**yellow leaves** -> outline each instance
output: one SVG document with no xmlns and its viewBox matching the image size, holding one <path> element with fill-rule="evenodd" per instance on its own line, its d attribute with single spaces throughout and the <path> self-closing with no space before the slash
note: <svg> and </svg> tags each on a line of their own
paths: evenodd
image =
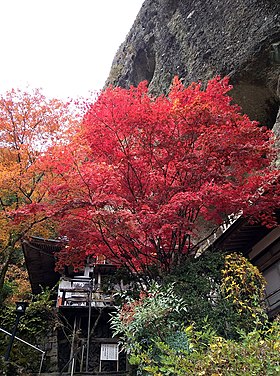
<svg viewBox="0 0 280 376">
<path fill-rule="evenodd" d="M 226 299 L 231 301 L 236 307 L 239 313 L 246 312 L 246 314 L 250 314 L 253 320 L 257 319 L 258 314 L 260 314 L 261 301 L 264 289 L 265 283 L 264 279 L 258 269 L 254 266 L 245 258 L 239 254 L 233 253 L 226 256 L 224 269 L 222 271 L 222 282 L 221 289 Z"/>
<path fill-rule="evenodd" d="M 11 285 L 12 285 L 13 291 L 13 295 L 10 297 L 9 302 L 14 302 L 20 300 L 25 299 L 26 295 L 31 293 L 31 288 L 27 271 L 22 269 L 22 268 L 17 265 L 11 265 L 8 270 L 6 278 L 7 282 Z"/>
<path fill-rule="evenodd" d="M 280 350 L 280 339 L 279 341 L 274 343 L 273 348 L 275 350 Z"/>
<path fill-rule="evenodd" d="M 7 241 L 8 241 L 10 228 L 6 225 L 8 224 L 6 218 L 3 218 L 3 214 L 1 212 L 0 217 L 0 229 L 1 227 L 0 236 L 0 240 L 1 248 L 5 248 Z"/>
<path fill-rule="evenodd" d="M 228 276 L 224 278 L 224 281 L 225 283 L 230 280 L 230 277 Z M 222 274 L 225 274 L 227 272 L 224 270 L 223 269 Z"/>
<path fill-rule="evenodd" d="M 190 325 L 186 328 L 185 329 L 186 334 L 188 334 L 192 332 L 193 330 L 193 325 Z"/>
<path fill-rule="evenodd" d="M 218 352 L 218 353 L 220 352 L 218 351 L 226 346 L 226 340 L 224 338 L 220 337 L 216 336 L 218 337 L 214 337 L 213 340 L 210 344 L 210 349 L 214 352 Z"/>
<path fill-rule="evenodd" d="M 173 102 L 173 109 L 177 109 L 175 108 L 179 107 L 180 103 L 180 101 L 177 97 Z"/>
</svg>

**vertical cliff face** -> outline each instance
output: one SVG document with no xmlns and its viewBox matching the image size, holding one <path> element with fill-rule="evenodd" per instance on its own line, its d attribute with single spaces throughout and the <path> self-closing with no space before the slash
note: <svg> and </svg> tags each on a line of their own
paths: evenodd
<svg viewBox="0 0 280 376">
<path fill-rule="evenodd" d="M 279 106 L 280 46 L 280 0 L 274 0 L 153 0 L 146 0 L 143 5 L 126 39 L 119 49 L 114 59 L 106 85 L 110 84 L 125 87 L 136 85 L 143 80 L 148 80 L 150 91 L 155 94 L 167 92 L 173 77 L 177 75 L 184 80 L 186 84 L 197 80 L 205 81 L 216 75 L 229 75 L 234 86 L 232 94 L 235 100 L 251 118 L 256 119 L 271 127 L 275 121 Z"/>
</svg>

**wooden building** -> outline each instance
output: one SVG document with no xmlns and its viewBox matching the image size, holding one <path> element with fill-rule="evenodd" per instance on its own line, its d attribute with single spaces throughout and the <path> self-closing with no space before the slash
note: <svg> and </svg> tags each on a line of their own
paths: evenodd
<svg viewBox="0 0 280 376">
<path fill-rule="evenodd" d="M 77 272 L 67 266 L 62 274 L 55 271 L 55 255 L 65 244 L 60 241 L 32 237 L 23 241 L 23 249 L 33 294 L 41 293 L 41 287 L 55 288 L 57 292 L 56 309 L 64 325 L 56 330 L 47 354 L 51 359 L 47 362 L 53 365 L 49 371 L 73 375 L 77 373 L 120 375 L 125 374 L 127 370 L 126 356 L 119 347 L 117 338 L 113 338 L 109 323 L 110 316 L 114 311 L 114 294 L 125 287 L 120 284 L 113 284 L 113 277 L 117 268 L 104 259 L 91 261 L 87 260 L 83 269 Z"/>
</svg>

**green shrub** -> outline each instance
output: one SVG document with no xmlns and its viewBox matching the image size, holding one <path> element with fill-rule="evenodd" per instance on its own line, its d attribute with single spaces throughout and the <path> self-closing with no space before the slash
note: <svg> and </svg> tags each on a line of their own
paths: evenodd
<svg viewBox="0 0 280 376">
<path fill-rule="evenodd" d="M 173 284 L 164 288 L 154 283 L 149 291 L 141 293 L 139 299 L 134 299 L 127 297 L 125 302 L 119 310 L 117 314 L 113 314 L 111 321 L 111 326 L 115 335 L 121 338 L 123 347 L 127 350 L 137 352 L 139 347 L 148 348 L 155 339 L 162 340 L 167 340 L 173 338 L 180 332 L 182 324 L 182 315 L 185 315 L 186 307 L 183 299 L 175 294 Z"/>
<path fill-rule="evenodd" d="M 47 336 L 59 323 L 56 312 L 55 312 L 51 295 L 52 291 L 47 289 L 35 297 L 33 302 L 31 302 L 27 308 L 25 315 L 21 317 L 16 335 L 22 339 L 40 348 L 44 345 Z M 13 365 L 19 370 L 24 369 L 25 375 L 27 371 L 38 372 L 41 358 L 41 353 L 40 353 L 21 342 L 15 340 L 13 346 L 10 356 L 10 370 Z M 0 327 L 11 333 L 12 331 L 16 320 L 15 305 L 13 304 L 1 308 L 3 309 L 0 312 Z M 10 337 L 9 337 L 3 333 L 0 333 L 0 354 L 4 357 Z M 15 375 L 19 373 L 14 373 Z"/>
<path fill-rule="evenodd" d="M 191 349 L 178 351 L 165 342 L 156 341 L 154 344 L 157 350 L 157 358 L 153 356 L 155 349 L 151 354 L 150 350 L 139 352 L 139 354 L 132 359 L 134 364 L 139 364 L 139 375 L 160 376 L 165 376 L 169 375 L 176 376 L 203 376 L 270 376 L 276 376 L 280 374 L 280 360 L 279 356 L 280 346 L 280 326 L 279 322 L 274 322 L 270 327 L 265 330 L 256 330 L 247 334 L 242 334 L 239 341 L 233 340 L 227 340 L 219 336 L 205 328 L 201 331 L 197 331 L 193 330 L 189 327 L 186 332 L 188 336 Z"/>
<path fill-rule="evenodd" d="M 202 327 L 207 316 L 208 322 L 217 333 L 226 338 L 238 339 L 240 330 L 251 331 L 254 329 L 257 322 L 262 322 L 266 320 L 265 308 L 262 302 L 265 282 L 258 269 L 251 264 L 246 258 L 241 255 L 236 253 L 228 254 L 224 254 L 220 252 L 208 252 L 196 258 L 188 258 L 184 264 L 171 275 L 165 277 L 164 284 L 174 283 L 174 292 L 183 299 L 187 307 L 187 317 L 185 320 L 185 326 L 195 322 L 197 327 Z"/>
<path fill-rule="evenodd" d="M 279 370 L 280 324 L 277 322 L 269 326 L 262 302 L 264 286 L 264 280 L 259 271 L 249 261 L 239 254 L 222 255 L 218 253 L 204 255 L 187 263 L 171 276 L 166 277 L 163 285 L 154 284 L 150 290 L 141 292 L 138 299 L 128 298 L 112 318 L 111 323 L 114 334 L 121 338 L 124 349 L 129 353 L 129 363 L 137 367 L 137 375 L 165 376 L 205 375 L 210 376 L 233 375 L 278 375 Z"/>
</svg>

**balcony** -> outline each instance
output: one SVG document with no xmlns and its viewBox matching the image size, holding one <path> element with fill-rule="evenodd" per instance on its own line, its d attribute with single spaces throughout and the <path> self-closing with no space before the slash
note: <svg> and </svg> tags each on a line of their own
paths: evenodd
<svg viewBox="0 0 280 376">
<path fill-rule="evenodd" d="M 113 306 L 114 299 L 113 296 L 120 289 L 116 286 L 113 290 L 105 291 L 101 289 L 101 284 L 94 284 L 92 279 L 88 277 L 80 276 L 82 277 L 74 277 L 73 279 L 67 278 L 61 278 L 58 290 L 57 307 L 89 307 L 90 304 L 92 308 L 93 307 L 100 307 Z"/>
</svg>

